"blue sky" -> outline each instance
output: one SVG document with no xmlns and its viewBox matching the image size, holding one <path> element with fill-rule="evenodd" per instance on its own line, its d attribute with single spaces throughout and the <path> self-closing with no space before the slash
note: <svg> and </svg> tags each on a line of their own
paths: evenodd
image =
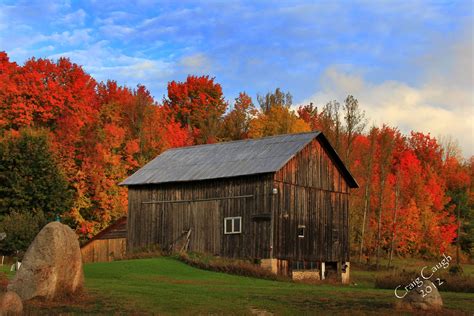
<svg viewBox="0 0 474 316">
<path fill-rule="evenodd" d="M 209 74 L 222 84 L 226 98 L 231 101 L 243 90 L 254 96 L 279 87 L 293 94 L 295 103 L 313 102 L 321 104 L 333 99 L 341 100 L 348 94 L 354 94 L 375 124 L 386 122 L 399 127 L 404 133 L 412 129 L 457 138 L 466 156 L 474 153 L 473 129 L 474 115 L 472 58 L 473 36 L 473 1 L 248 1 L 112 1 L 0 1 L 0 49 L 6 51 L 11 59 L 21 64 L 31 56 L 54 58 L 66 55 L 99 80 L 112 79 L 132 87 L 140 83 L 148 87 L 158 101 L 166 92 L 166 83 L 171 80 L 183 80 L 187 74 Z"/>
</svg>

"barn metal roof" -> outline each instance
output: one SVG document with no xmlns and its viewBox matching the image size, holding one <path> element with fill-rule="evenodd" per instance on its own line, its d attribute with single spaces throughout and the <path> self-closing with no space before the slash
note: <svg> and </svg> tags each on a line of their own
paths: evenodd
<svg viewBox="0 0 474 316">
<path fill-rule="evenodd" d="M 169 149 L 158 156 L 125 180 L 119 184 L 127 186 L 134 185 L 153 184 L 215 179 L 276 172 L 282 167 L 315 137 L 322 136 L 331 150 L 330 154 L 335 155 L 337 164 L 350 183 L 357 187 L 357 184 L 320 131 L 306 133 L 283 135 L 261 138 L 185 147 Z"/>
</svg>

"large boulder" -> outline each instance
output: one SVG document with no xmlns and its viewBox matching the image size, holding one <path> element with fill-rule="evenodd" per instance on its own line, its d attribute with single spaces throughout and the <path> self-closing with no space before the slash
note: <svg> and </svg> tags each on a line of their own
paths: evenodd
<svg viewBox="0 0 474 316">
<path fill-rule="evenodd" d="M 396 307 L 400 309 L 406 309 L 411 310 L 415 309 L 424 310 L 438 310 L 438 311 L 442 309 L 443 303 L 441 296 L 436 286 L 432 282 L 428 280 L 424 280 L 422 285 L 420 287 L 416 287 L 412 290 L 408 292 L 408 294 L 396 304 Z"/>
<path fill-rule="evenodd" d="M 23 306 L 21 298 L 14 292 L 9 291 L 4 293 L 0 294 L 0 316 L 9 315 L 21 315 L 23 311 Z"/>
<path fill-rule="evenodd" d="M 71 228 L 58 222 L 53 222 L 46 225 L 37 235 L 25 254 L 22 263 L 21 267 L 8 287 L 8 289 L 17 293 L 24 301 L 35 297 L 42 297 L 50 300 L 59 297 L 70 295 L 82 290 L 84 280 L 81 253 L 77 236 Z"/>
</svg>

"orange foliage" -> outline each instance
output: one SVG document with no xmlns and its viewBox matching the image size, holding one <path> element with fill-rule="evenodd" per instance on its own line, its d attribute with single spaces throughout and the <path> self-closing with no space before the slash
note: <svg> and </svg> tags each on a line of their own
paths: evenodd
<svg viewBox="0 0 474 316">
<path fill-rule="evenodd" d="M 55 61 L 31 58 L 22 67 L 10 61 L 5 53 L 0 52 L 0 134 L 13 133 L 23 127 L 39 127 L 49 129 L 53 142 L 52 146 L 75 193 L 74 204 L 65 220 L 86 238 L 90 236 L 127 212 L 126 188 L 116 185 L 141 166 L 168 148 L 250 137 L 259 137 L 321 129 L 331 133 L 331 128 L 340 127 L 338 122 L 333 122 L 335 116 L 320 112 L 312 104 L 299 108 L 296 113 L 286 106 L 273 106 L 265 111 L 257 111 L 248 95 L 242 92 L 236 100 L 234 109 L 226 115 L 227 103 L 224 98 L 221 86 L 208 76 L 188 76 L 185 82 L 169 82 L 167 96 L 160 106 L 152 97 L 147 89 L 140 85 L 135 89 L 119 86 L 114 80 L 99 84 L 79 66 L 64 58 Z M 456 236 L 455 206 L 446 193 L 450 190 L 470 190 L 471 204 L 473 200 L 474 159 L 465 165 L 453 156 L 443 161 L 442 150 L 436 139 L 427 134 L 412 132 L 409 137 L 403 136 L 397 129 L 386 126 L 372 129 L 369 135 L 358 133 L 354 136 L 350 153 L 349 168 L 360 183 L 361 189 L 354 191 L 351 199 L 352 223 L 361 223 L 366 198 L 368 203 L 364 242 L 368 254 L 373 254 L 377 245 L 378 214 L 381 206 L 381 248 L 387 252 L 393 238 L 394 253 L 401 255 L 434 254 L 445 251 Z M 359 227 L 353 226 L 353 239 L 362 238 L 358 234 Z"/>
</svg>

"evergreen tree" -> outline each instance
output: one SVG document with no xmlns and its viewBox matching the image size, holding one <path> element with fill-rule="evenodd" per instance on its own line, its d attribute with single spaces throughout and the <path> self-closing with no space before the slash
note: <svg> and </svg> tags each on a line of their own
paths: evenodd
<svg viewBox="0 0 474 316">
<path fill-rule="evenodd" d="M 59 168 L 51 152 L 47 132 L 43 130 L 24 129 L 19 132 L 7 133 L 0 143 L 0 217 L 3 217 L 15 211 L 22 213 L 32 213 L 36 211 L 44 212 L 46 218 L 51 220 L 68 210 L 72 203 L 72 192 L 63 174 Z"/>
</svg>

